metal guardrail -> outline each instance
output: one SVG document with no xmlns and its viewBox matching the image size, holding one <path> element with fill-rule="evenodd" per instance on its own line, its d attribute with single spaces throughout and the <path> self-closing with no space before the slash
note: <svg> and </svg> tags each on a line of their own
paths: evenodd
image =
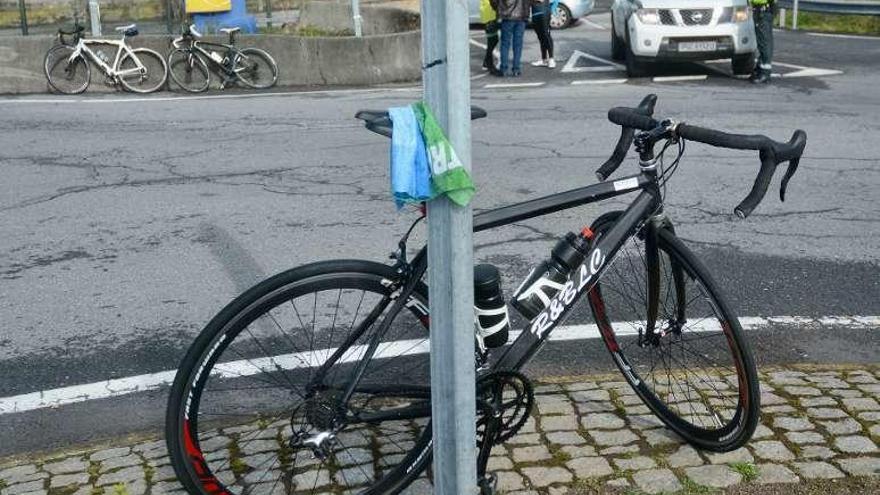
<svg viewBox="0 0 880 495">
<path fill-rule="evenodd" d="M 778 4 L 779 8 L 794 9 L 794 4 L 798 4 L 796 10 L 821 13 L 836 14 L 875 15 L 880 15 L 880 0 L 826 0 L 822 1 L 802 0 L 778 0 Z"/>
</svg>

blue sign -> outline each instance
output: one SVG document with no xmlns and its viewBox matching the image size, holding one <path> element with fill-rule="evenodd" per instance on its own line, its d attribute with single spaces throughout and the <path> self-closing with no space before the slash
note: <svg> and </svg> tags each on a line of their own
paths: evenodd
<svg viewBox="0 0 880 495">
<path fill-rule="evenodd" d="M 232 6 L 228 12 L 212 13 L 203 13 L 193 14 L 193 22 L 196 26 L 197 30 L 207 33 L 215 33 L 221 28 L 239 27 L 245 33 L 257 33 L 257 28 L 255 16 L 248 15 L 246 7 L 246 0 L 232 0 L 231 4 Z"/>
</svg>

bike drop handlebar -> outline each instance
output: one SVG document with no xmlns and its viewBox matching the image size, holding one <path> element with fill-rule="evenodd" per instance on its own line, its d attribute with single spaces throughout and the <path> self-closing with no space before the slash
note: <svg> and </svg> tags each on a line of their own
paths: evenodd
<svg viewBox="0 0 880 495">
<path fill-rule="evenodd" d="M 628 126 L 622 126 L 621 134 L 613 152 L 610 158 L 597 169 L 596 174 L 597 178 L 601 181 L 605 181 L 621 164 L 625 158 L 633 140 L 635 129 Z M 651 117 L 658 97 L 654 94 L 648 94 L 640 103 L 637 108 L 632 110 L 644 116 Z"/>
<path fill-rule="evenodd" d="M 783 162 L 789 162 L 787 170 L 782 180 L 780 190 L 780 200 L 784 202 L 786 189 L 789 181 L 796 171 L 806 144 L 807 134 L 802 130 L 796 130 L 790 140 L 786 143 L 775 141 L 763 135 L 749 135 L 733 134 L 711 129 L 681 123 L 672 125 L 670 130 L 673 135 L 685 139 L 724 148 L 750 150 L 758 150 L 761 163 L 760 169 L 751 190 L 744 200 L 733 210 L 739 218 L 746 218 L 758 205 L 763 200 L 777 166 Z M 608 112 L 608 117 L 611 122 L 629 128 L 650 131 L 666 125 L 669 121 L 660 122 L 632 108 L 615 107 Z"/>
</svg>

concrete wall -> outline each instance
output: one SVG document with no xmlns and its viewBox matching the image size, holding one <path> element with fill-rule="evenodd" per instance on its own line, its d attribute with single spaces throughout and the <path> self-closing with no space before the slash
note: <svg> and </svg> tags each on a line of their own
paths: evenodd
<svg viewBox="0 0 880 495">
<path fill-rule="evenodd" d="M 353 31 L 353 22 L 350 0 L 310 0 L 304 7 L 300 15 L 299 26 L 311 26 L 330 31 L 340 31 L 344 30 Z M 419 17 L 417 13 L 396 8 L 372 5 L 361 5 L 362 27 L 363 35 L 369 35 L 407 31 L 419 29 Z"/>
<path fill-rule="evenodd" d="M 369 85 L 420 79 L 420 35 L 418 31 L 407 31 L 389 34 L 378 34 L 361 38 L 347 37 L 301 37 L 281 35 L 238 36 L 238 46 L 253 46 L 265 49 L 274 57 L 279 67 L 279 86 L 362 85 Z M 0 93 L 33 93 L 46 92 L 48 88 L 43 71 L 44 54 L 55 42 L 55 38 L 48 36 L 0 37 Z M 170 36 L 141 35 L 131 40 L 132 47 L 146 46 L 164 55 L 168 52 Z M 92 66 L 92 83 L 87 92 L 114 91 L 113 87 L 104 84 L 104 78 L 98 67 Z M 220 78 L 213 75 L 212 87 L 216 87 Z"/>
</svg>

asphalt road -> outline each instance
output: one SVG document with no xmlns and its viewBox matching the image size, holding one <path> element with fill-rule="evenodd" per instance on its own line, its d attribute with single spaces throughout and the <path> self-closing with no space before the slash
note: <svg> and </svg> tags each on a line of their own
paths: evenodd
<svg viewBox="0 0 880 495">
<path fill-rule="evenodd" d="M 419 98 L 419 88 L 397 87 L 373 90 L 255 95 L 222 94 L 205 99 L 131 98 L 127 96 L 33 97 L 0 100 L 0 320 L 0 398 L 175 368 L 187 345 L 209 318 L 238 293 L 270 274 L 311 261 L 334 258 L 384 259 L 415 215 L 395 210 L 388 193 L 388 141 L 363 129 L 352 117 L 356 110 L 405 104 Z M 486 209 L 592 183 L 594 170 L 610 153 L 618 131 L 603 117 L 610 106 L 634 105 L 648 92 L 659 94 L 658 114 L 706 126 L 785 139 L 798 127 L 810 135 L 807 151 L 783 204 L 773 191 L 748 221 L 735 220 L 731 210 L 747 192 L 759 165 L 756 155 L 692 144 L 667 194 L 667 209 L 682 236 L 714 272 L 742 316 L 880 315 L 880 250 L 877 246 L 880 174 L 874 146 L 879 137 L 880 41 L 779 33 L 777 61 L 843 72 L 832 76 L 783 78 L 760 89 L 714 72 L 704 80 L 657 82 L 649 78 L 608 85 L 570 84 L 588 72 L 558 73 L 528 67 L 522 82 L 544 82 L 543 86 L 524 88 L 485 87 L 489 80 L 474 70 L 473 101 L 489 110 L 489 118 L 473 123 L 473 169 L 478 191 L 473 207 Z M 160 428 L 165 390 L 17 414 L 0 414 L 0 455 Z M 626 198 L 596 207 L 584 207 L 476 235 L 477 259 L 497 264 L 505 274 L 504 286 L 511 291 L 531 267 L 546 256 L 555 238 L 626 202 Z M 878 362 L 878 329 L 854 330 L 827 326 L 770 328 L 752 335 L 760 362 Z M 608 358 L 595 341 L 575 345 L 550 345 L 529 369 L 536 376 L 608 369 Z M 607 32 L 583 24 L 558 35 L 560 60 L 579 50 L 607 58 Z M 686 74 L 703 66 L 690 64 L 673 72 Z"/>
</svg>

